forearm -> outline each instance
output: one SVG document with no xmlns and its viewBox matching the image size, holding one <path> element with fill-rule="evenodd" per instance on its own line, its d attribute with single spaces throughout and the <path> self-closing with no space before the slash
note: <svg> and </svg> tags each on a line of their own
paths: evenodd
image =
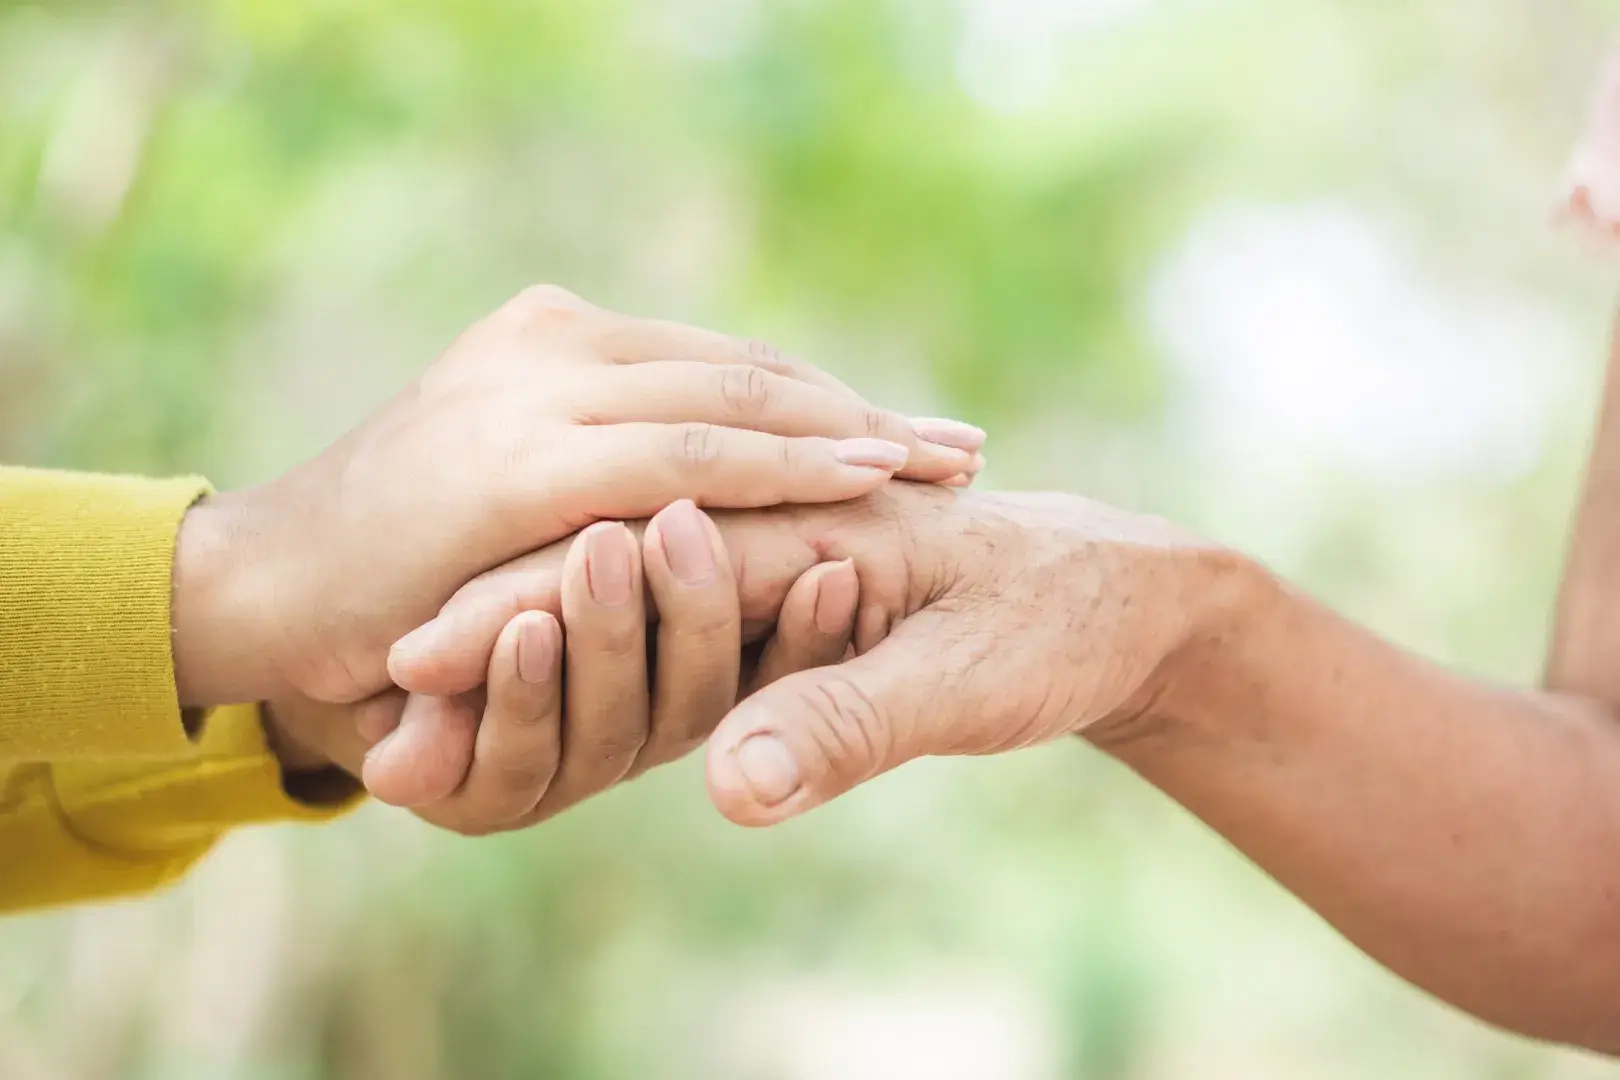
<svg viewBox="0 0 1620 1080">
<path fill-rule="evenodd" d="M 1582 697 L 1485 687 L 1411 657 L 1291 590 L 1269 582 L 1235 628 L 1190 650 L 1138 738 L 1121 737 L 1109 747 L 1119 758 L 1211 825 L 1376 959 L 1416 984 L 1486 1019 L 1529 1034 L 1620 1052 L 1620 737 L 1620 722 L 1611 710 Z"/>
</svg>

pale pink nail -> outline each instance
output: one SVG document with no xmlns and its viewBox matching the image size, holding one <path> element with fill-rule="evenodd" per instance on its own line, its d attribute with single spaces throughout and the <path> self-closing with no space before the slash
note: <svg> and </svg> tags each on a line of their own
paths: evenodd
<svg viewBox="0 0 1620 1080">
<path fill-rule="evenodd" d="M 770 735 L 754 735 L 745 740 L 736 750 L 736 761 L 743 779 L 756 801 L 763 807 L 773 807 L 787 800 L 799 789 L 801 782 L 798 766 L 791 753 L 782 741 Z"/>
<path fill-rule="evenodd" d="M 557 620 L 548 613 L 538 612 L 520 616 L 524 621 L 520 628 L 517 643 L 517 665 L 519 678 L 532 685 L 544 685 L 552 678 L 559 651 L 559 630 Z"/>
<path fill-rule="evenodd" d="M 667 563 L 676 578 L 687 585 L 700 586 L 713 582 L 717 575 L 717 568 L 709 533 L 701 513 L 691 500 L 680 500 L 659 513 L 654 521 Z"/>
<path fill-rule="evenodd" d="M 916 418 L 911 420 L 911 425 L 916 435 L 925 441 L 973 453 L 986 443 L 987 435 L 983 429 L 958 421 L 942 418 Z"/>
<path fill-rule="evenodd" d="M 632 592 L 631 538 L 628 530 L 620 523 L 601 523 L 586 530 L 582 538 L 586 544 L 586 566 L 589 588 L 592 598 L 599 604 L 606 607 L 617 607 L 630 602 Z"/>
<path fill-rule="evenodd" d="M 885 440 L 870 438 L 856 438 L 841 441 L 837 444 L 836 455 L 839 461 L 848 465 L 873 468 L 894 472 L 903 468 L 909 457 L 909 451 L 905 446 Z"/>
<path fill-rule="evenodd" d="M 817 584 L 817 595 L 814 610 L 814 622 L 818 631 L 829 636 L 848 632 L 852 628 L 858 599 L 859 583 L 850 560 L 845 560 L 823 571 Z"/>
</svg>

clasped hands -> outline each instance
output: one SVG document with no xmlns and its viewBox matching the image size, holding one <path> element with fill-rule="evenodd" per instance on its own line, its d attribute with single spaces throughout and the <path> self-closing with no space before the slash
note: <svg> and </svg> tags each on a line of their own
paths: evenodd
<svg viewBox="0 0 1620 1080">
<path fill-rule="evenodd" d="M 828 375 L 765 346 L 698 329 L 607 312 L 553 286 L 527 290 L 465 333 L 402 394 L 328 450 L 271 483 L 206 499 L 185 518 L 176 551 L 174 612 L 176 688 L 188 707 L 263 700 L 269 740 L 289 772 L 339 768 L 363 779 L 375 796 L 471 835 L 530 825 L 707 742 L 710 794 L 727 817 L 767 825 L 823 802 L 901 762 L 926 754 L 999 752 L 1072 732 L 1132 729 L 1175 689 L 1177 662 L 1213 639 L 1250 579 L 1241 560 L 1160 523 L 1064 496 L 990 496 L 964 490 L 981 466 L 982 431 L 947 420 L 911 420 L 874 407 Z"/>
</svg>

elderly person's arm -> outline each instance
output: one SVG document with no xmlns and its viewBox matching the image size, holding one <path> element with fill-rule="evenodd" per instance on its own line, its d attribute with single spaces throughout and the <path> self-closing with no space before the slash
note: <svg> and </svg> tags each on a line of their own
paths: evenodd
<svg viewBox="0 0 1620 1080">
<path fill-rule="evenodd" d="M 887 492 L 847 506 L 720 516 L 721 530 L 741 572 L 744 615 L 767 620 L 795 575 L 819 560 L 852 556 L 862 578 L 858 660 L 790 676 L 746 700 L 723 721 L 708 745 L 709 788 L 722 811 L 741 824 L 769 825 L 817 806 L 914 757 L 1003 751 L 1083 733 L 1208 822 L 1373 956 L 1416 984 L 1481 1017 L 1528 1034 L 1619 1052 L 1620 1045 L 1620 726 L 1613 709 L 1588 696 L 1494 686 L 1451 673 L 1395 648 L 1288 587 L 1252 561 L 1169 527 L 1073 497 L 975 495 L 891 485 Z M 432 691 L 477 677 L 479 657 L 449 654 L 400 672 L 413 689 Z M 470 584 L 441 616 L 466 627 L 508 586 L 499 572 Z M 534 580 L 556 572 L 562 553 L 549 551 L 519 567 L 539 603 L 556 603 Z"/>
<path fill-rule="evenodd" d="M 1208 823 L 1380 962 L 1421 987 L 1487 1020 L 1527 1034 L 1620 1053 L 1620 717 L 1609 704 L 1590 696 L 1497 686 L 1460 676 L 1397 649 L 1232 554 L 1188 545 L 1154 522 L 1109 520 L 1079 500 L 1050 500 L 1009 513 L 988 499 L 967 521 L 993 521 L 996 543 L 969 543 L 931 600 L 860 661 L 787 680 L 739 707 L 710 744 L 710 780 L 723 811 L 743 823 L 768 824 L 810 807 L 918 755 L 1007 750 L 1068 732 L 1089 733 L 1097 743 Z"/>
</svg>

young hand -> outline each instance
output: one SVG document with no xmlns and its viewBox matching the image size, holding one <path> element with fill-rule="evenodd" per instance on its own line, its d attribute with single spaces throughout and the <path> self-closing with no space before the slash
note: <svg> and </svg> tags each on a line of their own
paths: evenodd
<svg viewBox="0 0 1620 1080">
<path fill-rule="evenodd" d="M 982 432 L 947 422 L 913 422 L 871 406 L 825 374 L 763 346 L 699 329 L 607 312 L 555 287 L 528 290 L 468 331 L 395 400 L 312 461 L 261 487 L 210 498 L 187 515 L 177 544 L 173 614 L 175 675 L 182 704 L 190 706 L 297 696 L 335 703 L 359 702 L 389 686 L 386 657 L 396 638 L 432 617 L 459 586 L 482 572 L 601 520 L 647 516 L 683 497 L 707 506 L 739 507 L 851 499 L 897 475 L 941 482 L 972 471 Z"/>
</svg>

